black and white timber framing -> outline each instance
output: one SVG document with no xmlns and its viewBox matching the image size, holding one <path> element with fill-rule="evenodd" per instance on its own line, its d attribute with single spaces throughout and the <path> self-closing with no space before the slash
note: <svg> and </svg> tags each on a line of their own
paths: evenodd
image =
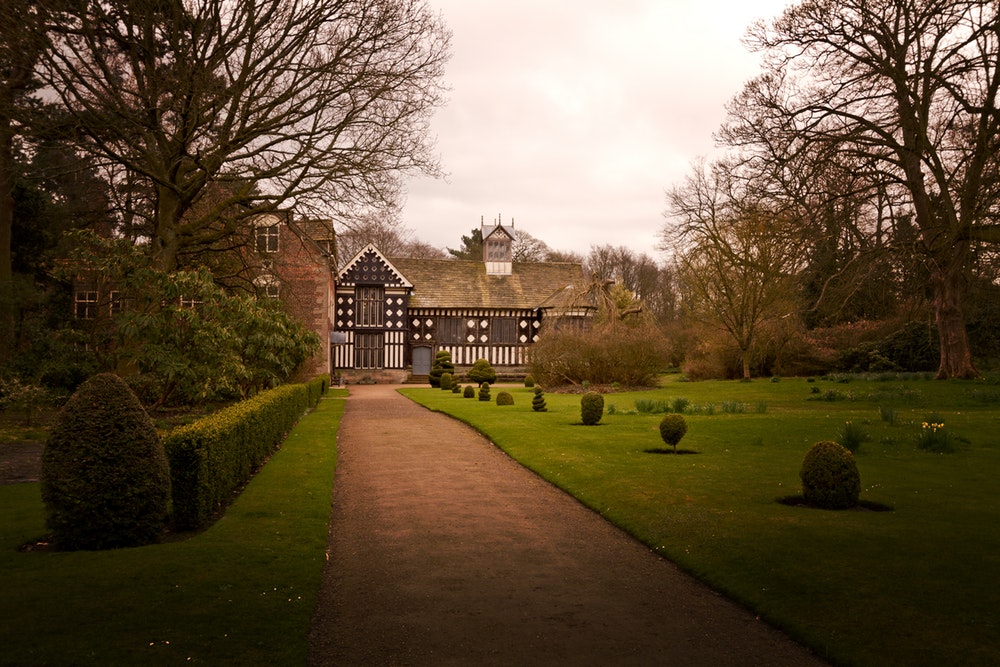
<svg viewBox="0 0 1000 667">
<path fill-rule="evenodd" d="M 491 254 L 481 262 L 456 260 L 388 258 L 370 244 L 338 271 L 335 289 L 334 326 L 341 342 L 332 348 L 334 368 L 347 370 L 412 369 L 414 375 L 426 374 L 436 351 L 447 350 L 456 366 L 471 366 L 477 359 L 486 359 L 496 368 L 526 366 L 528 348 L 540 338 L 548 319 L 559 317 L 589 319 L 593 308 L 568 299 L 584 281 L 581 265 L 573 263 L 514 263 L 509 260 L 512 234 L 501 225 L 484 234 L 484 246 Z M 498 252 L 506 252 L 506 261 L 497 261 Z"/>
</svg>

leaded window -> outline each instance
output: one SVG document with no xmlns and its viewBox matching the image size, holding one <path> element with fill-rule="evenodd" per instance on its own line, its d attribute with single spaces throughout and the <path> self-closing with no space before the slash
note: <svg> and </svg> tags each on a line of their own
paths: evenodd
<svg viewBox="0 0 1000 667">
<path fill-rule="evenodd" d="M 378 369 L 382 368 L 383 348 L 383 335 L 380 333 L 358 333 L 355 337 L 355 367 L 359 369 Z"/>
<path fill-rule="evenodd" d="M 359 286 L 357 290 L 357 315 L 356 326 L 363 328 L 375 328 L 382 327 L 384 323 L 384 291 L 382 287 L 366 286 Z"/>
<path fill-rule="evenodd" d="M 437 342 L 446 344 L 465 343 L 465 319 L 454 317 L 440 317 L 437 323 Z"/>
<path fill-rule="evenodd" d="M 499 317 L 497 318 L 492 318 L 490 325 L 490 341 L 495 344 L 517 344 L 517 322 L 515 318 L 507 317 Z"/>
</svg>

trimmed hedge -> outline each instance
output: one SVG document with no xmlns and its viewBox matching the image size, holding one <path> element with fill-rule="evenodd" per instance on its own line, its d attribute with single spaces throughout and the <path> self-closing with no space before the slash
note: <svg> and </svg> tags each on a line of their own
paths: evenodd
<svg viewBox="0 0 1000 667">
<path fill-rule="evenodd" d="M 170 466 L 173 503 L 173 520 L 175 528 L 182 530 L 198 529 L 206 525 L 218 509 L 225 506 L 234 495 L 277 448 L 289 430 L 309 409 L 317 404 L 329 383 L 328 376 L 322 376 L 306 384 L 286 385 L 262 393 L 188 425 L 177 428 L 164 439 L 164 446 Z"/>
</svg>

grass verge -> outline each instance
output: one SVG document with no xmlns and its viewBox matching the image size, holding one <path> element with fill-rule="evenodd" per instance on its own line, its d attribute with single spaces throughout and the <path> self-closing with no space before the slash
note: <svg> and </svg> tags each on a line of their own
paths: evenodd
<svg viewBox="0 0 1000 667">
<path fill-rule="evenodd" d="M 343 409 L 345 392 L 333 391 L 293 429 L 279 450 L 249 484 L 227 513 L 208 530 L 185 540 L 147 547 L 98 552 L 21 553 L 19 546 L 44 534 L 44 516 L 38 483 L 0 486 L 0 570 L 5 574 L 0 593 L 0 665 L 72 664 L 77 665 L 148 664 L 305 665 L 308 651 L 307 636 L 325 557 L 336 455 L 335 435 Z"/>
<path fill-rule="evenodd" d="M 511 386 L 515 406 L 501 407 L 433 389 L 406 389 L 403 393 L 423 404 L 472 424 L 510 455 L 715 588 L 736 599 L 834 663 L 856 665 L 995 664 L 1000 647 L 1000 504 L 996 498 L 996 481 L 1000 474 L 1000 414 L 989 385 L 960 382 L 856 380 L 842 377 L 841 381 L 668 382 L 655 391 L 605 395 L 605 407 L 616 406 L 597 426 L 582 426 L 579 395 L 545 394 L 548 413 L 531 411 L 531 390 Z M 862 477 L 862 500 L 893 511 L 824 511 L 777 502 L 801 491 L 798 472 L 807 449 L 817 440 L 836 439 L 847 421 L 862 426 L 870 436 L 855 454 Z M 682 456 L 651 452 L 664 449 L 658 433 L 659 416 L 635 411 L 635 400 L 674 401 L 684 397 L 693 410 L 686 417 L 689 428 L 679 447 L 692 453 Z M 931 416 L 946 423 L 958 444 L 954 453 L 938 454 L 917 448 L 923 422 Z M 722 403 L 756 406 L 766 401 L 766 411 L 722 411 Z M 879 416 L 888 405 L 894 413 L 892 423 Z"/>
</svg>

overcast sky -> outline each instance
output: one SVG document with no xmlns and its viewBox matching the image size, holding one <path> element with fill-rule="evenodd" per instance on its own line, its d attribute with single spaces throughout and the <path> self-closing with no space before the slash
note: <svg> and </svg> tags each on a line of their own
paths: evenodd
<svg viewBox="0 0 1000 667">
<path fill-rule="evenodd" d="M 435 114 L 432 130 L 447 179 L 411 178 L 402 221 L 417 239 L 441 247 L 460 247 L 460 238 L 484 220 L 511 222 L 556 249 L 587 255 L 592 245 L 623 245 L 661 259 L 655 248 L 666 205 L 664 191 L 681 182 L 696 159 L 714 151 L 712 136 L 724 119 L 725 105 L 758 70 L 759 56 L 749 53 L 740 41 L 753 19 L 778 16 L 787 0 L 427 0 L 453 31 L 452 58 L 446 70 L 449 102 Z"/>
</svg>

